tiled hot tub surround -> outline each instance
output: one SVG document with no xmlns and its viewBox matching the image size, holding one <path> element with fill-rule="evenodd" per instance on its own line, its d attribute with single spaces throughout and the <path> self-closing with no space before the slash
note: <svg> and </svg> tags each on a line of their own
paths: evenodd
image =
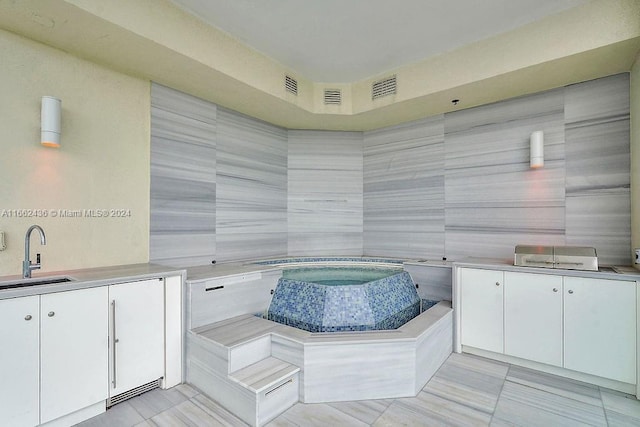
<svg viewBox="0 0 640 427">
<path fill-rule="evenodd" d="M 421 302 L 410 275 L 406 272 L 401 272 L 395 275 L 360 285 L 338 286 L 329 286 L 280 278 L 267 313 L 267 318 L 276 322 L 313 332 L 361 331 L 372 330 L 395 329 L 417 316 L 420 312 Z"/>
<path fill-rule="evenodd" d="M 325 263 L 368 263 L 375 264 L 373 263 L 388 264 L 403 264 L 403 260 L 397 259 L 380 258 L 358 257 L 301 257 L 297 258 L 276 259 L 253 262 L 251 264 L 266 265 L 282 265 L 304 263 L 316 264 Z"/>
</svg>

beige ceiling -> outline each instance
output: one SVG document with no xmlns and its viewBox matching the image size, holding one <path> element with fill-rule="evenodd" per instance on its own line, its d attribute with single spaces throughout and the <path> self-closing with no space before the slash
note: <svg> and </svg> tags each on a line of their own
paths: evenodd
<svg viewBox="0 0 640 427">
<path fill-rule="evenodd" d="M 304 61 L 293 63 L 275 59 L 240 41 L 241 35 L 232 36 L 206 23 L 167 0 L 0 0 L 0 28 L 16 33 L 101 64 L 187 92 L 230 108 L 287 128 L 353 130 L 368 130 L 427 116 L 483 104 L 617 73 L 629 71 L 640 48 L 640 2 L 636 0 L 593 0 L 556 13 L 549 9 L 538 18 L 512 29 L 502 27 L 481 39 L 463 40 L 442 53 L 416 60 L 406 56 L 378 64 L 370 64 L 359 71 L 353 66 L 348 71 L 358 76 L 381 70 L 379 74 L 350 81 L 346 74 L 325 74 L 337 80 L 322 83 L 314 73 L 330 72 L 332 68 L 311 67 L 307 73 L 301 71 Z M 370 84 L 377 79 L 392 74 L 397 76 L 398 89 L 396 94 L 372 101 Z M 327 88 L 341 89 L 343 98 L 342 106 L 323 105 L 323 91 Z M 288 93 L 283 86 L 285 73 L 297 79 L 299 92 L 297 96 Z M 389 31 L 399 31 L 403 25 L 390 21 Z M 573 5 L 577 2 L 560 1 L 561 6 Z M 462 100 L 456 107 L 451 102 L 453 98 Z M 321 41 L 314 38 L 314 45 L 322 47 Z M 523 0 L 512 3 L 532 4 Z M 407 47 L 406 54 L 416 54 Z"/>
<path fill-rule="evenodd" d="M 584 4 L 587 0 L 405 0 L 398 1 L 376 0 L 170 0 L 206 23 L 226 32 L 238 40 L 274 59 L 311 80 L 319 82 L 354 82 L 409 64 L 509 31 L 572 7 Z"/>
</svg>

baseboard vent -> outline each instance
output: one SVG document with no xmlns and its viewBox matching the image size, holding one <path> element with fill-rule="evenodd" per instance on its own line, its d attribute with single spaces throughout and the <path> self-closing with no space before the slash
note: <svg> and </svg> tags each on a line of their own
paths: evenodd
<svg viewBox="0 0 640 427">
<path fill-rule="evenodd" d="M 396 77 L 394 74 L 393 76 L 377 81 L 372 84 L 372 100 L 397 93 L 397 84 Z"/>
<path fill-rule="evenodd" d="M 329 105 L 341 105 L 341 90 L 339 89 L 325 89 L 324 92 L 324 104 Z"/>
<path fill-rule="evenodd" d="M 297 80 L 292 77 L 285 75 L 285 88 L 287 91 L 296 95 L 298 94 Z"/>
<path fill-rule="evenodd" d="M 161 378 L 153 381 L 117 395 L 107 399 L 106 406 L 108 408 L 113 406 L 124 401 L 149 391 L 160 387 L 161 382 Z"/>
</svg>

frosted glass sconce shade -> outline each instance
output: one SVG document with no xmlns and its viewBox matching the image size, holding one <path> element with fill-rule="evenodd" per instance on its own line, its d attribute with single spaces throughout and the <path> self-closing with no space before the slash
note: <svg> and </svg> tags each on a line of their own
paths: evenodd
<svg viewBox="0 0 640 427">
<path fill-rule="evenodd" d="M 43 146 L 59 148 L 60 147 L 61 135 L 61 100 L 57 98 L 49 96 L 42 96 L 41 123 L 41 143 Z"/>
<path fill-rule="evenodd" d="M 543 131 L 536 131 L 531 134 L 530 139 L 530 168 L 542 168 L 544 165 L 544 135 Z"/>
</svg>

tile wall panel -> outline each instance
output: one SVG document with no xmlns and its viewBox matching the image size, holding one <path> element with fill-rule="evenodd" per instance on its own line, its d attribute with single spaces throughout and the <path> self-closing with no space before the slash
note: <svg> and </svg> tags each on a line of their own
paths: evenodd
<svg viewBox="0 0 640 427">
<path fill-rule="evenodd" d="M 631 257 L 630 176 L 630 126 L 629 77 L 627 73 L 570 86 L 565 89 L 566 177 L 566 244 L 592 246 L 596 247 L 600 264 L 629 264 Z"/>
<path fill-rule="evenodd" d="M 388 256 L 412 258 L 441 258 L 444 254 L 444 115 L 439 115 L 425 119 L 364 133 L 364 254 L 374 256 Z"/>
<path fill-rule="evenodd" d="M 216 105 L 154 83 L 151 89 L 151 151 L 150 204 L 150 261 L 178 266 L 196 265 L 211 262 L 216 253 L 215 235 L 216 231 Z"/>
<path fill-rule="evenodd" d="M 287 133 L 286 130 L 223 108 L 218 108 L 217 137 L 216 245 L 218 261 L 242 260 L 282 256 L 287 254 Z"/>
<path fill-rule="evenodd" d="M 445 207 L 446 257 L 455 260 L 470 256 L 483 256 L 497 258 L 512 259 L 515 244 L 565 244 L 565 169 L 564 134 L 564 90 L 561 89 L 452 113 L 445 114 Z M 531 132 L 541 130 L 545 132 L 545 165 L 543 169 L 533 170 L 529 168 L 529 139 Z"/>
<path fill-rule="evenodd" d="M 363 134 L 358 132 L 307 131 L 289 130 L 288 135 L 288 222 L 289 238 L 288 255 L 361 255 L 363 248 L 362 240 L 363 230 Z"/>
<path fill-rule="evenodd" d="M 155 84 L 152 88 L 151 209 L 150 260 L 180 265 L 285 255 L 365 255 L 439 259 L 442 255 L 454 260 L 469 256 L 511 259 L 515 243 L 596 246 L 602 264 L 628 264 L 630 239 L 629 144 L 629 82 L 627 73 L 555 90 L 369 132 L 287 131 Z M 545 131 L 545 168 L 532 171 L 528 165 L 530 132 L 537 130 Z"/>
</svg>

